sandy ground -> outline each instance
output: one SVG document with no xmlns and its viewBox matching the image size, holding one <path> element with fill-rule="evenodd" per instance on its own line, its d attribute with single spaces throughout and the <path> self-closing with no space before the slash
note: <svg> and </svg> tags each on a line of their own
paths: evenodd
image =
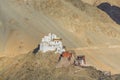
<svg viewBox="0 0 120 80">
<path fill-rule="evenodd" d="M 108 28 L 111 24 L 114 26 L 111 22 L 105 23 L 106 24 L 105 26 L 104 24 L 104 23 L 101 23 L 101 25 L 103 24 L 104 26 L 101 27 L 104 27 L 100 29 L 104 31 L 99 33 L 98 32 L 95 26 L 91 28 L 90 26 L 95 25 L 93 24 L 88 22 L 88 24 L 85 24 L 83 21 L 84 26 L 82 26 L 84 31 L 86 31 L 86 34 L 76 34 L 71 32 L 65 28 L 63 27 L 68 25 L 64 23 L 67 23 L 67 21 L 70 23 L 75 23 L 73 22 L 69 22 L 69 17 L 66 17 L 66 19 L 60 19 L 61 16 L 57 19 L 50 17 L 55 17 L 44 13 L 46 12 L 44 11 L 39 11 L 39 13 L 36 11 L 30 6 L 25 6 L 22 4 L 14 4 L 17 2 L 13 0 L 7 1 L 9 0 L 0 0 L 0 26 L 2 23 L 2 27 L 0 27 L 1 32 L 0 30 L 1 42 L 2 46 L 0 45 L 1 48 L 3 48 L 1 51 L 1 55 L 7 55 L 15 56 L 15 55 L 27 53 L 35 48 L 37 44 L 39 44 L 42 37 L 50 32 L 54 33 L 58 35 L 63 38 L 63 43 L 69 48 L 77 48 L 82 47 L 89 46 L 88 43 L 93 45 L 97 45 L 95 43 L 104 43 L 106 46 L 106 42 L 108 42 L 108 44 L 118 44 L 119 40 L 120 40 L 119 36 L 119 28 L 114 27 L 110 28 L 107 32 Z M 94 49 L 81 50 L 77 50 L 76 53 L 78 54 L 82 54 L 86 55 L 88 65 L 96 66 L 99 69 L 110 71 L 114 74 L 115 73 L 120 73 L 120 69 L 119 66 L 120 66 L 119 62 L 120 54 L 119 55 L 120 49 L 119 51 L 120 48 L 108 49 L 104 48 L 102 49 L 98 49 L 94 50 Z M 117 33 L 118 37 L 117 39 L 113 40 L 114 37 L 112 39 L 110 35 L 117 36 L 113 34 L 115 33 L 113 32 Z M 83 16 L 78 18 L 80 19 L 78 19 L 82 20 Z M 107 35 L 103 33 L 108 33 L 109 36 L 104 36 Z M 70 6 L 69 8 L 75 9 L 77 9 Z M 68 5 L 67 7 L 71 4 L 65 3 L 63 3 Z M 88 31 L 91 30 L 92 30 L 93 28 L 93 32 L 94 33 Z M 75 25 L 69 24 L 69 26 L 73 26 Z M 89 16 L 86 16 L 86 23 L 87 21 L 87 17 Z M 81 12 L 79 15 L 82 13 L 86 13 L 85 12 Z M 108 25 L 106 29 L 106 26 L 107 24 L 109 24 L 109 26 Z M 76 13 L 79 13 L 79 11 L 76 11 Z M 77 29 L 79 33 L 79 28 L 77 28 Z M 74 24 L 80 23 L 79 22 L 75 21 L 78 22 Z M 116 28 L 117 30 L 118 28 L 118 34 L 117 32 Z M 79 36 L 79 35 L 83 35 L 84 36 Z M 114 32 L 111 31 L 112 29 Z M 97 32 L 95 33 L 94 31 L 96 31 Z M 97 35 L 100 34 L 100 36 Z M 86 26 L 88 27 L 84 27 L 85 26 Z M 79 38 L 82 37 L 81 39 Z M 85 40 L 84 38 L 85 36 Z"/>
</svg>

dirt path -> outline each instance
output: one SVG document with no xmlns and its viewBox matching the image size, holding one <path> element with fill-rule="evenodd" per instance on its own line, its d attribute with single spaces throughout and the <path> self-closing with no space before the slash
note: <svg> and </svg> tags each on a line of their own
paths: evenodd
<svg viewBox="0 0 120 80">
<path fill-rule="evenodd" d="M 120 45 L 111 45 L 107 46 L 103 46 L 105 47 L 101 46 L 102 47 L 96 46 L 85 47 L 75 48 L 68 48 L 68 50 L 77 50 L 75 51 L 84 50 L 95 50 L 99 49 L 97 50 L 102 49 L 113 49 L 120 48 Z"/>
</svg>

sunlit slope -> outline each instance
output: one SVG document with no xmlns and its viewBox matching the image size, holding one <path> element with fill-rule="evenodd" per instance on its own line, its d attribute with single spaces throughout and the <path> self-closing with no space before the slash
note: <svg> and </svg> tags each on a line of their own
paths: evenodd
<svg viewBox="0 0 120 80">
<path fill-rule="evenodd" d="M 19 46 L 25 45 L 22 47 L 28 51 L 36 47 L 37 44 L 40 43 L 41 39 L 44 35 L 46 35 L 50 32 L 55 33 L 61 37 L 62 38 L 64 38 L 63 43 L 64 41 L 64 44 L 69 46 L 72 47 L 78 47 L 78 43 L 80 46 L 80 43 L 76 37 L 72 34 L 61 27 L 61 25 L 46 16 L 42 13 L 38 13 L 35 11 L 29 8 L 29 9 L 26 7 L 18 5 L 19 4 L 12 3 L 12 1 L 9 2 L 7 0 L 1 1 L 1 13 L 0 17 L 6 32 L 5 31 L 5 35 L 3 32 L 3 37 L 4 35 L 8 38 L 4 39 L 6 40 L 5 44 L 4 44 L 6 48 L 5 48 L 7 52 L 11 52 L 12 53 L 10 50 L 17 51 L 19 52 Z M 26 48 L 31 47 L 28 49 Z M 11 48 L 14 47 L 13 49 Z M 15 44 L 15 48 L 14 46 Z M 8 50 L 6 49 L 10 49 Z M 70 43 L 72 44 L 69 44 Z M 24 54 L 24 51 L 23 52 Z"/>
<path fill-rule="evenodd" d="M 118 38 L 118 40 L 120 36 L 119 35 L 120 31 L 119 33 L 119 25 L 118 25 L 113 21 L 109 18 L 109 16 L 100 10 L 95 7 L 92 6 L 88 4 L 86 4 L 79 0 L 73 0 L 75 1 L 69 0 L 63 0 L 59 1 L 55 0 L 50 0 L 52 1 L 47 0 L 41 1 L 43 0 L 38 0 L 32 1 L 33 0 L 29 1 L 28 0 L 28 4 L 30 2 L 35 4 L 37 5 L 29 4 L 30 5 L 35 9 L 35 10 L 40 12 L 43 11 L 43 13 L 56 21 L 62 25 L 63 28 L 67 30 L 76 35 L 78 35 L 79 38 L 88 37 L 90 36 L 91 37 L 89 34 L 89 33 L 93 35 L 93 37 L 95 37 L 99 39 L 98 37 L 102 36 L 103 37 L 114 38 L 112 39 Z M 100 36 L 95 36 L 95 34 L 98 35 Z M 102 41 L 102 42 L 106 43 L 103 41 Z M 37 4 L 38 3 L 40 4 Z"/>
</svg>

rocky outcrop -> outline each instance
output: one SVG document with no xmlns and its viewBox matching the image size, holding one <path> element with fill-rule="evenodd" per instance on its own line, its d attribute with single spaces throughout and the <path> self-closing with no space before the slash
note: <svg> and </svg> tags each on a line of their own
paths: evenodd
<svg viewBox="0 0 120 80">
<path fill-rule="evenodd" d="M 98 70 L 93 67 L 89 67 L 91 66 L 80 68 L 82 67 L 77 66 L 69 65 L 71 66 L 60 68 L 55 68 L 56 63 L 57 65 L 57 60 L 58 58 L 56 54 L 49 52 L 48 53 L 44 54 L 46 53 L 39 53 L 36 55 L 32 55 L 34 54 L 30 53 L 26 55 L 24 55 L 18 56 L 13 59 L 13 61 L 12 65 L 10 62 L 10 65 L 4 66 L 5 68 L 0 73 L 0 78 L 3 80 L 17 80 L 15 79 L 20 80 L 49 80 L 47 79 L 54 80 L 84 80 L 82 79 L 87 80 L 102 80 L 100 79 L 105 80 L 119 80 L 117 76 L 112 79 L 114 77 L 104 75 L 104 73 L 102 71 Z M 15 59 L 17 60 L 14 61 L 14 60 Z"/>
</svg>

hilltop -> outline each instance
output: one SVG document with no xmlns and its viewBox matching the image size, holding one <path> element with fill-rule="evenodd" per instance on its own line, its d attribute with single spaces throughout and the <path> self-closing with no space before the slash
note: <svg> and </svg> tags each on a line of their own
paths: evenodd
<svg viewBox="0 0 120 80">
<path fill-rule="evenodd" d="M 12 64 L 7 62 L 7 63 L 11 65 L 8 65 L 4 66 L 3 71 L 0 72 L 0 79 L 3 80 L 97 80 L 101 77 L 105 80 L 116 80 L 118 77 L 118 75 L 114 76 L 116 77 L 109 77 L 105 76 L 103 72 L 99 70 L 97 70 L 93 67 L 88 66 L 88 67 L 83 68 L 76 66 L 71 65 L 71 66 L 60 68 L 55 68 L 55 67 L 58 63 L 57 64 L 58 55 L 53 53 L 54 52 L 41 53 L 37 53 L 39 54 L 35 55 L 30 52 L 29 54 L 28 52 L 28 54 L 15 57 L 12 61 Z M 111 78 L 116 78 L 114 79 Z"/>
</svg>

